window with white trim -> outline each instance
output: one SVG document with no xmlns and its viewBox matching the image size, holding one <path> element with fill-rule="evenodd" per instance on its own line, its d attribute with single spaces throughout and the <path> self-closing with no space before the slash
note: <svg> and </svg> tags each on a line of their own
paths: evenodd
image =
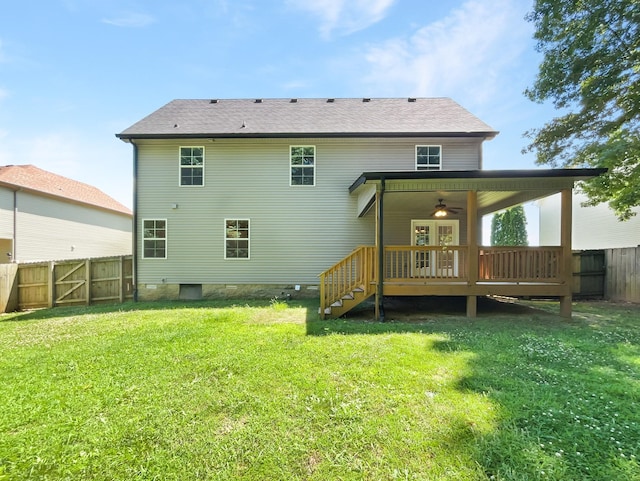
<svg viewBox="0 0 640 481">
<path fill-rule="evenodd" d="M 225 219 L 225 259 L 250 259 L 250 223 L 249 219 Z"/>
<path fill-rule="evenodd" d="M 441 170 L 442 166 L 442 149 L 440 145 L 416 145 L 416 170 Z"/>
<path fill-rule="evenodd" d="M 167 223 L 166 219 L 143 219 L 143 247 L 142 258 L 158 258 L 167 259 Z"/>
<path fill-rule="evenodd" d="M 316 155 L 315 146 L 290 146 L 290 186 L 315 186 L 315 163 Z"/>
<path fill-rule="evenodd" d="M 180 164 L 180 186 L 204 186 L 204 160 L 205 148 L 202 146 L 185 146 L 179 148 Z"/>
</svg>

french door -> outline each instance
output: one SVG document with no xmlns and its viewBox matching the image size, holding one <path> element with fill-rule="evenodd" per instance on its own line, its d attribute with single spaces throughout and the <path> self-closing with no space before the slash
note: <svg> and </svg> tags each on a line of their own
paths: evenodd
<svg viewBox="0 0 640 481">
<path fill-rule="evenodd" d="M 459 246 L 459 220 L 411 220 L 411 232 L 412 246 L 437 246 L 442 247 L 437 249 L 417 249 L 412 251 L 411 262 L 411 276 L 416 277 L 456 277 L 458 270 L 458 255 L 456 251 L 447 248 L 447 246 Z"/>
</svg>

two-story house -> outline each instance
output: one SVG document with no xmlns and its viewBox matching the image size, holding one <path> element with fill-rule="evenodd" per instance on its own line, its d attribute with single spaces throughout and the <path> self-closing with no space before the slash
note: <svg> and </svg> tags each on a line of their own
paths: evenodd
<svg viewBox="0 0 640 481">
<path fill-rule="evenodd" d="M 376 296 L 376 316 L 383 317 L 382 300 L 388 295 L 466 295 L 468 316 L 475 316 L 477 295 L 547 295 L 560 298 L 562 315 L 571 315 L 571 191 L 575 181 L 599 174 L 597 170 L 482 170 L 482 144 L 498 133 L 449 98 L 328 98 L 316 99 L 174 100 L 116 136 L 133 146 L 135 181 L 134 210 L 134 252 L 137 295 L 139 299 L 230 296 L 320 295 L 321 315 L 338 316 L 368 297 Z M 562 245 L 545 248 L 506 248 L 481 246 L 481 217 L 491 212 L 561 191 Z"/>
</svg>

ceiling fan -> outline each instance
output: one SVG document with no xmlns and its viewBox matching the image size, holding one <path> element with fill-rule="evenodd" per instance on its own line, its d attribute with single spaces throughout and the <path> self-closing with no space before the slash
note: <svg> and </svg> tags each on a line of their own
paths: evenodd
<svg viewBox="0 0 640 481">
<path fill-rule="evenodd" d="M 438 199 L 438 204 L 435 205 L 435 210 L 429 216 L 436 217 L 446 217 L 449 213 L 454 215 L 459 213 L 463 209 L 459 207 L 447 207 L 447 205 L 443 203 L 443 199 Z"/>
</svg>

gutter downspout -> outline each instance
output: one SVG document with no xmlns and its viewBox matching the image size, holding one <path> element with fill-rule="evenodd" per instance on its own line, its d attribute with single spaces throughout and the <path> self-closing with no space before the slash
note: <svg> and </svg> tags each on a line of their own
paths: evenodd
<svg viewBox="0 0 640 481">
<path fill-rule="evenodd" d="M 18 189 L 13 191 L 13 228 L 12 245 L 11 258 L 11 262 L 16 262 L 16 255 L 17 251 L 16 247 L 17 241 L 17 217 L 18 213 L 17 200 Z"/>
<path fill-rule="evenodd" d="M 133 139 L 129 139 L 129 140 L 133 147 L 133 209 L 132 244 L 132 259 L 133 291 L 133 298 L 134 302 L 138 302 L 138 290 L 137 286 L 138 270 L 138 219 L 138 148 Z"/>
<path fill-rule="evenodd" d="M 385 189 L 385 177 L 382 175 L 380 186 L 380 191 L 378 201 L 378 216 L 379 220 L 378 225 L 378 237 L 377 241 L 378 249 L 378 287 L 377 285 L 378 319 L 382 322 L 384 322 L 384 317 L 383 294 L 384 290 L 383 286 L 384 280 L 384 225 L 383 204 L 383 200 Z"/>
</svg>

